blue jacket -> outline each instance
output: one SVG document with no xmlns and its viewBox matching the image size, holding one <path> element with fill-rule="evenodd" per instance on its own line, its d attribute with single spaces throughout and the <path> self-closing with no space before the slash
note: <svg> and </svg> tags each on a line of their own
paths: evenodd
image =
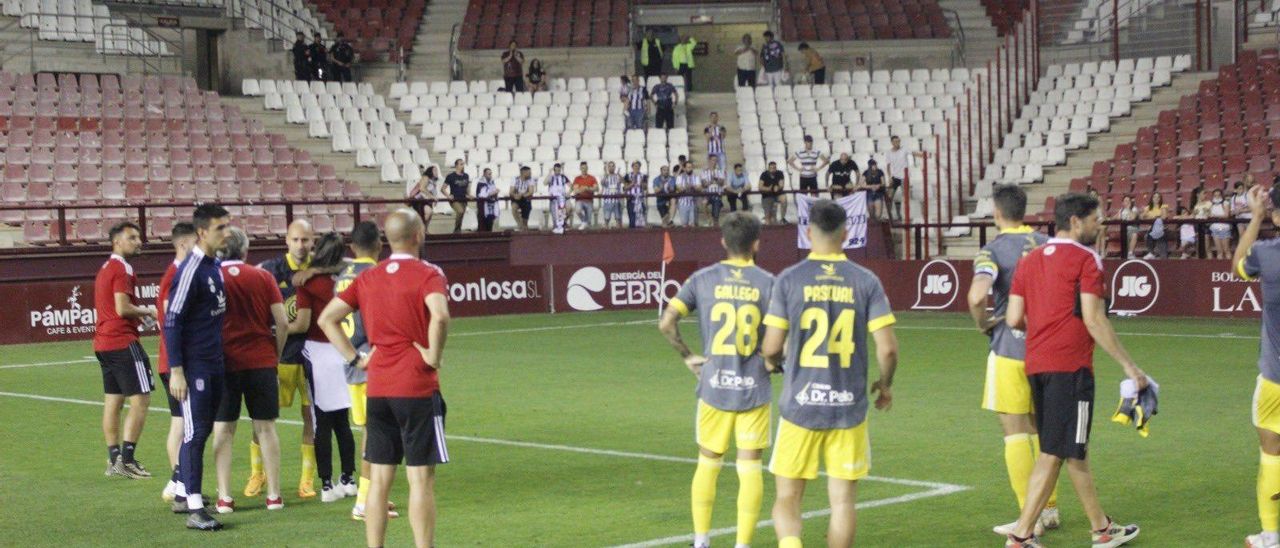
<svg viewBox="0 0 1280 548">
<path fill-rule="evenodd" d="M 219 260 L 206 255 L 197 245 L 179 266 L 169 291 L 169 298 L 165 314 L 163 335 L 168 353 L 169 367 L 185 367 L 187 376 L 194 373 L 219 374 L 224 373 L 224 359 L 222 335 L 223 324 L 226 311 L 226 295 Z"/>
</svg>

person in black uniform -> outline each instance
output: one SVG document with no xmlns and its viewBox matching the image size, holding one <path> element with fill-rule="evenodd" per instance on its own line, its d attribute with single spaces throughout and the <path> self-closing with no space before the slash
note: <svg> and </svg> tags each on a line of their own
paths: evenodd
<svg viewBox="0 0 1280 548">
<path fill-rule="evenodd" d="M 445 188 L 449 197 L 449 203 L 455 215 L 454 233 L 460 233 L 468 203 L 474 199 L 470 191 L 470 177 L 465 171 L 465 161 L 459 158 L 454 164 L 454 171 L 446 176 L 444 182 Z"/>
<path fill-rule="evenodd" d="M 877 219 L 881 219 L 881 211 L 885 200 L 884 179 L 884 172 L 877 165 L 876 160 L 868 160 L 867 164 L 868 166 L 863 175 L 864 184 L 862 186 L 868 193 L 867 202 L 869 211 L 871 218 Z"/>
<path fill-rule="evenodd" d="M 304 33 L 297 32 L 295 41 L 292 47 L 291 51 L 295 76 L 295 80 L 299 80 L 308 81 L 312 79 L 312 72 L 310 68 L 309 57 L 309 50 L 306 42 Z"/>
<path fill-rule="evenodd" d="M 828 166 L 829 188 L 833 199 L 848 196 L 859 186 L 861 177 L 857 163 L 853 161 L 848 153 L 842 153 L 839 159 Z"/>
<path fill-rule="evenodd" d="M 315 32 L 313 43 L 308 46 L 308 52 L 311 66 L 310 68 L 313 75 L 312 79 L 322 81 L 326 81 L 331 75 L 331 70 L 328 60 L 328 52 L 320 32 Z"/>
<path fill-rule="evenodd" d="M 352 65 L 354 61 L 355 54 L 354 49 L 346 39 L 343 33 L 339 32 L 331 49 L 333 74 L 333 80 L 340 82 L 353 82 Z"/>
</svg>

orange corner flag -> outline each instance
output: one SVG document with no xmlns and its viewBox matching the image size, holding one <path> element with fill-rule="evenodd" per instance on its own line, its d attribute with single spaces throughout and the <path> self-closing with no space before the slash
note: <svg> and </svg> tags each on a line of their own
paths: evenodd
<svg viewBox="0 0 1280 548">
<path fill-rule="evenodd" d="M 675 253 L 669 233 L 664 231 L 663 240 L 663 246 L 662 261 L 664 264 L 672 262 L 675 257 Z"/>
</svg>

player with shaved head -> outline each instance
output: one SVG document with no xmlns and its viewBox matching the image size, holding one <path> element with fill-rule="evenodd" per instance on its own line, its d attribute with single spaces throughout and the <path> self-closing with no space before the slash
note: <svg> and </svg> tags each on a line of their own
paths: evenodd
<svg viewBox="0 0 1280 548">
<path fill-rule="evenodd" d="M 449 461 L 444 433 L 446 408 L 438 380 L 449 320 L 446 277 L 440 268 L 419 258 L 426 227 L 416 213 L 408 209 L 399 209 L 388 216 L 383 229 L 393 251 L 389 258 L 359 274 L 321 313 L 318 322 L 330 342 L 349 365 L 367 370 L 367 444 L 364 457 L 370 464 L 370 483 L 365 510 L 367 546 L 383 546 L 388 515 L 387 498 L 398 465 L 404 461 L 410 486 L 409 517 L 418 548 L 433 546 L 435 522 L 434 480 L 435 466 Z M 371 350 L 368 354 L 357 351 L 343 329 L 342 320 L 359 310 Z"/>
<path fill-rule="evenodd" d="M 306 338 L 305 333 L 289 336 L 280 358 L 277 370 L 279 381 L 279 408 L 292 407 L 295 393 L 299 395 L 303 426 L 301 445 L 302 465 L 297 495 L 303 499 L 316 497 L 313 481 L 317 465 L 314 446 L 313 416 L 310 409 L 311 403 L 302 365 L 302 353 Z M 285 301 L 286 312 L 290 321 L 296 319 L 296 286 L 301 284 L 294 277 L 309 270 L 315 234 L 311 224 L 303 219 L 296 219 L 289 225 L 286 235 L 287 253 L 257 265 L 272 274 Z M 259 495 L 266 480 L 263 465 L 261 449 L 256 439 L 251 445 L 251 475 L 244 491 L 245 497 L 255 497 Z"/>
</svg>

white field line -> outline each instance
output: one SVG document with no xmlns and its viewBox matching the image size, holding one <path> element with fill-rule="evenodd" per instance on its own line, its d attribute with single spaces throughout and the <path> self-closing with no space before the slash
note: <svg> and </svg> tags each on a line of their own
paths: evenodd
<svg viewBox="0 0 1280 548">
<path fill-rule="evenodd" d="M 861 501 L 856 504 L 858 509 L 863 510 L 883 506 L 905 503 L 923 499 L 944 496 L 967 490 L 969 487 L 957 485 L 943 484 L 936 484 L 941 486 L 924 491 L 893 497 Z M 645 548 L 688 543 L 694 541 L 694 536 L 690 534 L 667 537 L 617 546 L 612 548 Z M 805 520 L 827 516 L 831 514 L 830 508 L 802 513 L 801 518 Z M 717 537 L 736 533 L 736 527 L 727 527 L 712 530 L 708 533 L 710 537 Z M 756 526 L 757 530 L 772 527 L 774 522 L 770 519 L 761 521 Z M 894 480 L 890 483 L 901 483 L 893 478 L 866 477 L 865 480 Z"/>
</svg>

